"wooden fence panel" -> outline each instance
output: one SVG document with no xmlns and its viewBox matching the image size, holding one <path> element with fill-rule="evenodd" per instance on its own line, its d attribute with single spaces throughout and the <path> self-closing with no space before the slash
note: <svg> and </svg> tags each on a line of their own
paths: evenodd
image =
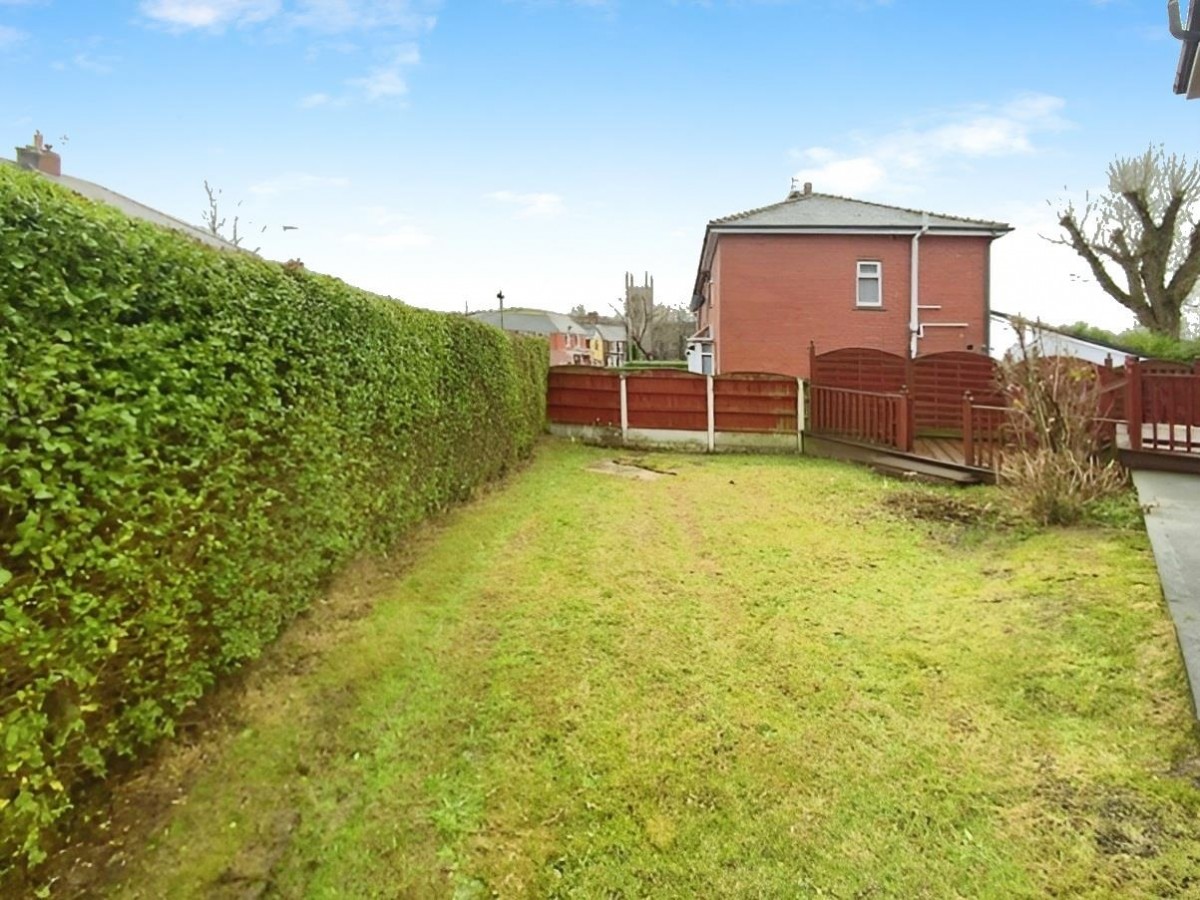
<svg viewBox="0 0 1200 900">
<path fill-rule="evenodd" d="M 626 376 L 629 427 L 634 428 L 707 431 L 708 424 L 707 403 L 707 379 L 703 375 L 675 370 L 661 370 L 632 373 Z"/>
<path fill-rule="evenodd" d="M 991 358 L 981 354 L 959 351 L 949 351 L 915 358 L 912 363 L 912 381 L 908 387 L 913 406 L 914 423 L 918 432 L 933 430 L 961 430 L 962 424 L 964 394 L 970 392 L 978 405 L 1004 405 L 1004 398 L 997 385 L 997 365 Z"/>
<path fill-rule="evenodd" d="M 620 377 L 617 372 L 582 366 L 565 366 L 550 368 L 548 382 L 547 413 L 550 422 L 565 424 L 588 425 L 619 428 L 621 423 Z"/>
<path fill-rule="evenodd" d="M 1129 423 L 1131 438 L 1136 429 L 1144 449 L 1189 453 L 1200 452 L 1200 360 L 1190 367 L 1184 364 L 1155 360 L 1130 364 L 1137 372 L 1130 387 L 1132 395 L 1128 401 L 1133 410 Z"/>
<path fill-rule="evenodd" d="M 842 388 L 852 390 L 891 393 L 899 392 L 907 380 L 907 362 L 904 357 L 878 350 L 867 348 L 846 348 L 817 355 L 814 347 L 810 345 L 810 378 L 813 383 L 828 387 Z"/>
<path fill-rule="evenodd" d="M 912 450 L 912 435 L 909 429 L 910 416 L 908 398 L 903 393 L 886 393 L 827 387 L 813 383 L 810 387 L 810 420 L 813 433 L 838 436 L 853 440 L 893 447 L 906 452 Z"/>
<path fill-rule="evenodd" d="M 713 383 L 714 399 L 715 431 L 722 432 L 764 433 L 796 432 L 798 428 L 798 382 L 794 377 L 757 373 L 733 373 L 716 376 Z"/>
</svg>

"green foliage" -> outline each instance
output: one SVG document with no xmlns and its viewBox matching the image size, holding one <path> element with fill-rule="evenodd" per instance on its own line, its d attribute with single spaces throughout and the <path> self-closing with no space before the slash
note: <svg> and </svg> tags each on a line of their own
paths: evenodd
<svg viewBox="0 0 1200 900">
<path fill-rule="evenodd" d="M 542 341 L 511 337 L 467 318 L 422 311 L 355 290 L 337 280 L 210 248 L 77 197 L 27 173 L 0 166 L 0 390 L 6 423 L 0 461 L 0 855 L 36 864 L 53 824 L 69 809 L 72 790 L 171 731 L 174 722 L 223 672 L 256 655 L 311 598 L 333 569 L 361 550 L 388 547 L 419 519 L 462 498 L 527 455 L 543 428 L 546 348 Z"/>
<path fill-rule="evenodd" d="M 1135 355 L 1167 360 L 1190 362 L 1200 357 L 1200 339 L 1185 339 L 1177 340 L 1161 334 L 1156 334 L 1143 328 L 1132 328 L 1117 334 L 1081 321 L 1068 326 L 1059 326 L 1059 330 L 1082 338 L 1115 345 Z M 1121 360 L 1117 359 L 1115 363 L 1120 364 Z"/>
</svg>

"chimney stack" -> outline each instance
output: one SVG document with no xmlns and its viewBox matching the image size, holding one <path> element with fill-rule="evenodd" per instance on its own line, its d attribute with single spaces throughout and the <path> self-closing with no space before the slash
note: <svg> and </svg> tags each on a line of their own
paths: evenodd
<svg viewBox="0 0 1200 900">
<path fill-rule="evenodd" d="M 38 171 L 48 175 L 61 176 L 61 158 L 59 154 L 52 151 L 51 147 L 44 144 L 44 137 L 40 131 L 36 131 L 31 145 L 16 148 L 17 162 L 21 167 Z"/>
<path fill-rule="evenodd" d="M 803 186 L 803 192 L 806 197 L 812 194 L 812 187 L 813 187 L 811 182 L 805 182 Z"/>
</svg>

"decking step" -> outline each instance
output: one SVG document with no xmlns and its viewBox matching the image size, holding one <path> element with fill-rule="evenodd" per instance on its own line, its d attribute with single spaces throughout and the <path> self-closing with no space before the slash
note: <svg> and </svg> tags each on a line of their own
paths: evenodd
<svg viewBox="0 0 1200 900">
<path fill-rule="evenodd" d="M 953 484 L 965 485 L 994 482 L 994 475 L 991 471 L 919 456 L 859 442 L 806 433 L 804 437 L 804 453 L 811 455 L 860 463 L 894 474 L 911 475 Z"/>
</svg>

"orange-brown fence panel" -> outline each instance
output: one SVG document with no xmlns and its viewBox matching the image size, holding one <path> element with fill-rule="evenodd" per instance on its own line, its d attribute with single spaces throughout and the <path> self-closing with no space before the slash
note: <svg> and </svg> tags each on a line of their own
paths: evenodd
<svg viewBox="0 0 1200 900">
<path fill-rule="evenodd" d="M 970 393 L 966 393 L 961 403 L 962 415 L 963 461 L 966 465 L 998 471 L 1003 452 L 1009 441 L 1009 409 L 1003 405 L 976 405 Z"/>
<path fill-rule="evenodd" d="M 550 368 L 548 382 L 547 415 L 550 422 L 564 424 L 621 427 L 620 375 L 615 372 L 584 366 L 564 366 Z"/>
<path fill-rule="evenodd" d="M 713 380 L 715 431 L 722 432 L 763 433 L 798 432 L 798 401 L 799 383 L 795 377 L 758 373 L 732 373 L 715 376 Z"/>
<path fill-rule="evenodd" d="M 845 348 L 817 355 L 815 345 L 810 345 L 810 379 L 814 384 L 860 391 L 898 393 L 907 381 L 907 361 L 904 357 L 871 348 Z"/>
<path fill-rule="evenodd" d="M 910 416 L 907 397 L 901 393 L 887 393 L 828 387 L 812 383 L 809 394 L 811 428 L 813 432 L 892 447 L 906 452 L 912 450 L 912 437 L 909 427 Z"/>
<path fill-rule="evenodd" d="M 1135 449 L 1155 450 L 1179 453 L 1200 453 L 1200 360 L 1191 365 L 1157 360 L 1139 362 L 1131 361 L 1126 364 L 1129 375 L 1127 399 L 1128 425 L 1131 446 Z"/>
<path fill-rule="evenodd" d="M 708 431 L 707 401 L 707 379 L 704 375 L 674 370 L 631 373 L 626 376 L 629 427 L 633 428 Z"/>
<path fill-rule="evenodd" d="M 996 363 L 989 357 L 980 354 L 961 351 L 951 351 L 914 358 L 911 365 L 911 379 L 907 387 L 913 404 L 914 425 L 917 431 L 959 430 L 962 426 L 963 394 L 970 392 L 977 403 L 988 405 L 1004 405 L 1003 397 L 998 387 Z"/>
</svg>

